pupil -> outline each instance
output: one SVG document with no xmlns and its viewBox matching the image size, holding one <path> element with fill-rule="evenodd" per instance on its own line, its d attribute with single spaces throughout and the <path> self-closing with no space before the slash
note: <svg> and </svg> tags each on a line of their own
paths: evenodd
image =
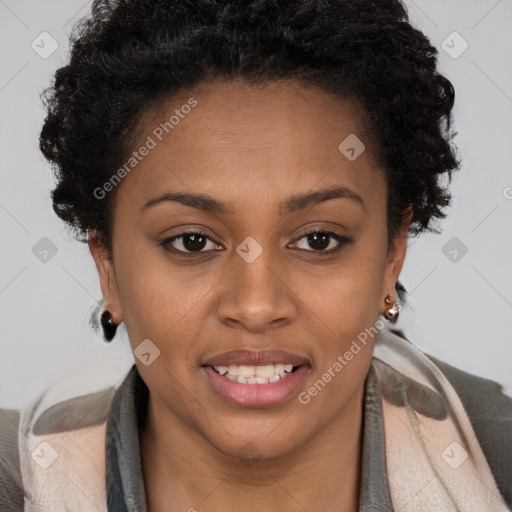
<svg viewBox="0 0 512 512">
<path fill-rule="evenodd" d="M 203 249 L 205 245 L 206 241 L 206 237 L 198 234 L 189 234 L 184 236 L 183 243 L 184 247 L 189 251 L 194 251 Z"/>
<path fill-rule="evenodd" d="M 187 251 L 198 251 L 202 250 L 205 246 L 206 241 L 206 237 L 199 234 L 189 234 L 184 236 L 183 244 Z M 323 233 L 313 233 L 308 236 L 308 242 L 313 249 L 321 250 L 326 248 L 329 244 L 330 235 Z"/>
<path fill-rule="evenodd" d="M 308 242 L 312 248 L 317 249 L 324 249 L 329 246 L 329 241 L 330 235 L 329 235 L 325 233 L 314 233 L 308 236 Z"/>
</svg>

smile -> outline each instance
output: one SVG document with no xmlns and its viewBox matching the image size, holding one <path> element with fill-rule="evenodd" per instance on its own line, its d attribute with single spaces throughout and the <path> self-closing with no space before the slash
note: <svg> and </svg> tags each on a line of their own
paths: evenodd
<svg viewBox="0 0 512 512">
<path fill-rule="evenodd" d="M 285 364 L 279 363 L 273 364 L 257 366 L 240 365 L 218 366 L 212 367 L 216 372 L 232 382 L 237 382 L 241 384 L 265 384 L 274 383 L 286 377 L 299 367 L 291 364 Z"/>
<path fill-rule="evenodd" d="M 297 366 L 279 363 L 275 364 L 256 366 L 238 365 L 216 366 L 203 366 L 202 369 L 206 374 L 208 382 L 216 393 L 223 399 L 229 403 L 240 407 L 255 408 L 262 408 L 280 405 L 297 392 L 300 385 L 310 370 L 309 364 L 304 364 Z"/>
</svg>

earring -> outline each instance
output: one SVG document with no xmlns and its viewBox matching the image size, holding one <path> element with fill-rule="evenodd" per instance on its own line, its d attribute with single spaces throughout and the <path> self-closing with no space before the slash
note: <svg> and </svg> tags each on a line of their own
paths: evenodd
<svg viewBox="0 0 512 512">
<path fill-rule="evenodd" d="M 394 303 L 392 307 L 385 312 L 385 315 L 390 321 L 395 322 L 399 314 L 398 305 L 398 303 Z M 385 299 L 386 304 L 391 304 L 392 302 L 391 296 L 388 294 Z"/>
<path fill-rule="evenodd" d="M 101 316 L 101 325 L 103 329 L 104 337 L 106 342 L 110 342 L 114 338 L 117 329 L 117 325 L 113 322 L 111 313 L 107 310 L 104 310 Z"/>
</svg>

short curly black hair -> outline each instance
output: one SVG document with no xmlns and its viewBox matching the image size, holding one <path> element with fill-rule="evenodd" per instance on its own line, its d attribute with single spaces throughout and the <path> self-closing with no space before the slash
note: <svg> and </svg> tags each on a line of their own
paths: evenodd
<svg viewBox="0 0 512 512">
<path fill-rule="evenodd" d="M 398 232 L 399 223 L 412 205 L 413 213 L 410 234 L 416 235 L 425 230 L 439 232 L 432 224 L 435 218 L 445 218 L 443 210 L 452 201 L 447 185 L 442 179 L 461 167 L 452 143 L 451 116 L 455 93 L 451 82 L 437 71 L 437 50 L 422 32 L 411 26 L 405 6 L 398 0 L 94 0 L 91 16 L 79 20 L 72 30 L 70 63 L 57 70 L 52 83 L 41 95 L 48 113 L 40 135 L 40 149 L 48 161 L 52 163 L 57 181 L 52 197 L 54 210 L 84 242 L 94 230 L 111 255 L 112 215 L 116 188 L 103 200 L 96 199 L 93 191 L 104 184 L 132 151 L 141 116 L 161 101 L 180 91 L 212 79 L 241 80 L 249 86 L 293 79 L 360 104 L 374 158 L 385 173 L 388 189 L 388 239 L 392 240 Z"/>
</svg>

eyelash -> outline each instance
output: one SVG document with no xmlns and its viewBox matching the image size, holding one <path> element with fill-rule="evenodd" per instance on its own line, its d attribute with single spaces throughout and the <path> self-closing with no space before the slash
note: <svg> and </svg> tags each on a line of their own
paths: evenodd
<svg viewBox="0 0 512 512">
<path fill-rule="evenodd" d="M 303 239 L 313 234 L 326 234 L 338 242 L 338 246 L 334 249 L 328 250 L 314 250 L 298 249 L 301 251 L 315 253 L 320 256 L 325 255 L 330 255 L 336 253 L 341 250 L 344 246 L 349 245 L 355 241 L 352 237 L 343 236 L 333 232 L 319 229 L 314 229 L 302 234 L 294 243 L 298 242 Z M 164 250 L 169 253 L 187 255 L 187 257 L 200 257 L 210 251 L 183 251 L 169 248 L 169 245 L 176 240 L 182 238 L 187 235 L 198 235 L 204 237 L 218 245 L 218 242 L 214 240 L 205 233 L 198 230 L 189 230 L 163 240 L 158 245 L 163 247 Z"/>
</svg>

